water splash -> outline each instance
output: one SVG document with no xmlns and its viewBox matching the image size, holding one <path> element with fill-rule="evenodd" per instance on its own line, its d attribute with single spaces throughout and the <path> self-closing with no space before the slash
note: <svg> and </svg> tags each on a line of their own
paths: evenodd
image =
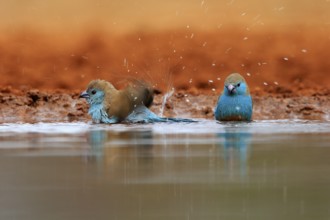
<svg viewBox="0 0 330 220">
<path fill-rule="evenodd" d="M 175 90 L 172 86 L 171 90 L 164 95 L 161 108 L 160 112 L 160 116 L 163 117 L 163 114 L 166 102 L 167 102 L 168 98 L 170 98 L 173 94 Z"/>
</svg>

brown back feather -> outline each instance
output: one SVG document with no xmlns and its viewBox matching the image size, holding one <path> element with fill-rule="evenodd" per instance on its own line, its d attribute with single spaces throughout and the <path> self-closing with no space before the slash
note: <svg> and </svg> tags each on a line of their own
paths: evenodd
<svg viewBox="0 0 330 220">
<path fill-rule="evenodd" d="M 115 116 L 120 120 L 124 120 L 136 107 L 140 105 L 144 105 L 148 107 L 152 104 L 153 100 L 153 90 L 148 84 L 143 81 L 136 80 L 130 83 L 126 88 L 122 90 L 118 90 L 110 83 L 104 80 L 92 80 L 88 86 L 88 90 L 95 88 L 104 91 L 105 95 L 104 100 L 104 106 L 107 113 L 110 116 L 108 117 Z"/>
</svg>

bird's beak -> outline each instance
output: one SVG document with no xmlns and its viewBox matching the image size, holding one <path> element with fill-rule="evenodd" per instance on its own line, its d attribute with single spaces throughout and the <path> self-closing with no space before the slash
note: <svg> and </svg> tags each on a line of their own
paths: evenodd
<svg viewBox="0 0 330 220">
<path fill-rule="evenodd" d="M 86 99 L 90 97 L 88 93 L 85 91 L 81 93 L 79 97 L 80 98 L 85 98 Z"/>
<path fill-rule="evenodd" d="M 226 86 L 228 91 L 229 91 L 230 94 L 233 94 L 235 91 L 236 87 L 234 85 L 230 84 Z"/>
</svg>

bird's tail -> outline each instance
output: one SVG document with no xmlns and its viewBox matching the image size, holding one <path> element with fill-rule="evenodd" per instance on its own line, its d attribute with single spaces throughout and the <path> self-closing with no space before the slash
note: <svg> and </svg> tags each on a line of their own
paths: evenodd
<svg viewBox="0 0 330 220">
<path fill-rule="evenodd" d="M 164 117 L 158 119 L 160 119 L 159 123 L 160 122 L 184 122 L 188 123 L 197 122 L 197 121 L 191 119 L 181 118 L 162 118 Z"/>
<path fill-rule="evenodd" d="M 132 123 L 181 123 L 189 123 L 198 122 L 196 121 L 191 119 L 179 118 L 168 118 L 160 117 L 156 116 L 158 117 L 142 117 L 144 118 L 138 117 L 133 117 L 135 118 L 129 117 L 126 120 L 126 121 Z"/>
<path fill-rule="evenodd" d="M 139 106 L 125 119 L 126 122 L 133 123 L 148 123 L 167 122 L 198 122 L 196 121 L 191 119 L 177 118 L 166 118 L 157 116 L 155 113 L 151 112 L 148 108 L 143 105 Z"/>
</svg>

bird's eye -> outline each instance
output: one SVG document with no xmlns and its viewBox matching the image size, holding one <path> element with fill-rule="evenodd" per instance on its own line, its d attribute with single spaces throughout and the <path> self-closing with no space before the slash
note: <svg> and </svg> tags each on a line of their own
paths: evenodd
<svg viewBox="0 0 330 220">
<path fill-rule="evenodd" d="M 237 86 L 238 88 L 240 85 L 240 83 L 238 83 Z"/>
<path fill-rule="evenodd" d="M 92 90 L 91 92 L 94 96 L 96 94 L 96 90 Z"/>
</svg>

